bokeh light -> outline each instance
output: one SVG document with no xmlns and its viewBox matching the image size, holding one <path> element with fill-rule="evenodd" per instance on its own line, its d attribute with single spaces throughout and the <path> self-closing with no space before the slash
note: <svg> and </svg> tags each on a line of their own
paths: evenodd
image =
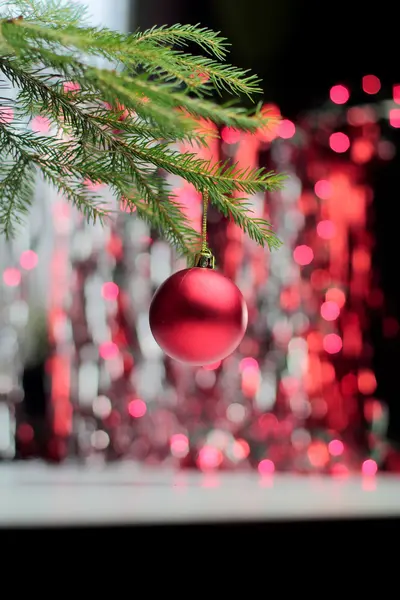
<svg viewBox="0 0 400 600">
<path fill-rule="evenodd" d="M 291 121 L 287 119 L 283 119 L 279 124 L 278 128 L 277 133 L 278 136 L 284 139 L 288 139 L 292 138 L 295 134 L 296 133 L 296 129 L 295 124 Z"/>
<path fill-rule="evenodd" d="M 27 250 L 22 253 L 20 257 L 20 264 L 23 269 L 27 270 L 31 270 L 35 268 L 37 266 L 38 262 L 38 255 L 32 250 Z"/>
<path fill-rule="evenodd" d="M 329 139 L 329 143 L 331 148 L 334 152 L 340 153 L 344 153 L 349 149 L 350 145 L 350 141 L 348 136 L 342 132 L 336 132 L 331 134 Z"/>
<path fill-rule="evenodd" d="M 349 100 L 350 95 L 349 91 L 345 86 L 341 85 L 334 85 L 330 90 L 330 98 L 332 102 L 339 105 L 344 104 Z"/>
<path fill-rule="evenodd" d="M 300 245 L 295 248 L 293 255 L 293 257 L 296 263 L 302 266 L 308 265 L 313 261 L 314 255 L 313 249 L 306 245 Z"/>
<path fill-rule="evenodd" d="M 365 75 L 362 79 L 362 88 L 364 92 L 371 95 L 379 92 L 381 88 L 381 83 L 378 77 L 374 75 Z"/>
<path fill-rule="evenodd" d="M 146 413 L 147 411 L 147 407 L 145 402 L 141 399 L 133 399 L 129 402 L 128 407 L 128 411 L 130 415 L 134 418 L 139 418 L 143 417 Z"/>
<path fill-rule="evenodd" d="M 329 354 L 336 354 L 341 351 L 343 344 L 341 337 L 338 334 L 332 333 L 324 336 L 323 341 L 323 346 L 325 351 Z"/>
</svg>

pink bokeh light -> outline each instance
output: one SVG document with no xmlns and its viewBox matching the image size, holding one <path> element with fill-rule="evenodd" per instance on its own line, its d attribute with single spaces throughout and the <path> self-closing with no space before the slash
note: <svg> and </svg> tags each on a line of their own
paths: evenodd
<svg viewBox="0 0 400 600">
<path fill-rule="evenodd" d="M 274 462 L 268 459 L 265 459 L 261 460 L 258 466 L 258 470 L 261 475 L 271 475 L 275 472 L 275 467 Z"/>
<path fill-rule="evenodd" d="M 228 144 L 234 144 L 240 141 L 241 136 L 241 132 L 238 130 L 231 127 L 224 127 L 221 133 L 221 137 L 224 142 Z"/>
<path fill-rule="evenodd" d="M 119 355 L 119 350 L 117 345 L 113 342 L 105 342 L 100 345 L 99 349 L 99 353 L 101 357 L 105 360 L 108 360 L 114 358 Z"/>
<path fill-rule="evenodd" d="M 390 125 L 394 128 L 400 128 L 400 109 L 391 109 L 389 112 L 389 121 Z"/>
<path fill-rule="evenodd" d="M 340 153 L 344 153 L 349 149 L 350 145 L 350 141 L 348 136 L 342 132 L 336 132 L 331 134 L 329 139 L 329 143 L 331 148 L 334 152 Z"/>
<path fill-rule="evenodd" d="M 319 236 L 323 239 L 328 240 L 332 239 L 335 236 L 336 230 L 335 224 L 330 220 L 323 220 L 318 223 L 317 228 L 317 232 Z"/>
<path fill-rule="evenodd" d="M 324 200 L 329 199 L 332 193 L 332 187 L 331 183 L 327 180 L 323 180 L 319 180 L 315 183 L 314 190 L 314 191 L 317 197 Z"/>
<path fill-rule="evenodd" d="M 306 245 L 300 245 L 295 248 L 293 255 L 295 262 L 300 265 L 303 266 L 309 265 L 313 260 L 314 258 L 314 253 L 312 248 Z"/>
<path fill-rule="evenodd" d="M 343 344 L 341 337 L 338 334 L 332 333 L 324 336 L 323 341 L 323 347 L 325 351 L 329 354 L 336 354 L 340 352 L 342 348 Z"/>
<path fill-rule="evenodd" d="M 179 458 L 186 456 L 189 450 L 189 441 L 186 435 L 182 434 L 173 434 L 170 439 L 170 443 L 171 451 L 173 455 Z"/>
<path fill-rule="evenodd" d="M 20 284 L 21 280 L 21 274 L 19 270 L 15 268 L 8 268 L 4 270 L 3 275 L 3 280 L 6 286 L 11 287 L 16 287 Z"/>
<path fill-rule="evenodd" d="M 345 104 L 349 99 L 350 95 L 349 91 L 345 86 L 341 85 L 334 85 L 330 90 L 330 98 L 333 103 L 340 105 Z"/>
<path fill-rule="evenodd" d="M 393 85 L 393 99 L 396 104 L 400 104 L 400 84 L 397 84 Z"/>
<path fill-rule="evenodd" d="M 287 119 L 283 119 L 279 124 L 278 126 L 277 135 L 283 139 L 288 139 L 292 138 L 295 134 L 296 133 L 296 129 L 295 124 L 291 121 Z"/>
<path fill-rule="evenodd" d="M 322 318 L 326 320 L 327 321 L 332 321 L 336 320 L 339 316 L 340 312 L 340 309 L 337 303 L 330 301 L 326 301 L 321 305 L 321 309 L 320 310 Z"/>
<path fill-rule="evenodd" d="M 101 182 L 95 182 L 91 180 L 88 178 L 87 177 L 84 181 L 84 185 L 86 186 L 88 190 L 92 192 L 96 192 L 100 190 L 105 187 L 105 186 L 106 185 Z"/>
<path fill-rule="evenodd" d="M 146 414 L 147 410 L 147 406 L 145 402 L 141 399 L 137 398 L 130 401 L 128 405 L 128 411 L 130 415 L 134 418 L 140 418 L 144 416 Z"/>
<path fill-rule="evenodd" d="M 344 445 L 342 441 L 335 439 L 330 441 L 328 445 L 328 449 L 331 455 L 335 457 L 342 455 L 344 451 Z"/>
<path fill-rule="evenodd" d="M 12 122 L 14 118 L 14 112 L 12 108 L 10 107 L 5 106 L 1 106 L 0 109 L 0 122 L 4 124 L 8 124 Z"/>
<path fill-rule="evenodd" d="M 245 357 L 240 361 L 239 366 L 239 371 L 242 372 L 246 370 L 259 370 L 259 366 L 258 362 L 255 358 L 251 357 Z"/>
<path fill-rule="evenodd" d="M 49 133 L 51 126 L 51 121 L 47 118 L 43 116 L 39 115 L 37 115 L 32 119 L 31 124 L 31 129 L 36 133 Z"/>
<path fill-rule="evenodd" d="M 378 466 L 377 464 L 374 460 L 370 459 L 366 459 L 362 464 L 362 474 L 367 477 L 376 475 L 376 474 L 378 470 Z"/>
<path fill-rule="evenodd" d="M 207 445 L 200 449 L 197 462 L 199 467 L 202 471 L 214 469 L 220 466 L 223 460 L 223 454 L 218 448 L 211 446 Z"/>
<path fill-rule="evenodd" d="M 71 81 L 67 81 L 63 83 L 63 87 L 64 93 L 72 93 L 80 91 L 81 87 L 79 83 Z"/>
<path fill-rule="evenodd" d="M 118 285 L 113 282 L 107 282 L 103 284 L 102 289 L 102 297 L 107 300 L 111 301 L 116 300 L 119 294 L 119 289 Z"/>
<path fill-rule="evenodd" d="M 23 251 L 20 257 L 20 266 L 26 270 L 31 270 L 35 268 L 37 266 L 38 262 L 38 255 L 32 250 Z"/>
</svg>

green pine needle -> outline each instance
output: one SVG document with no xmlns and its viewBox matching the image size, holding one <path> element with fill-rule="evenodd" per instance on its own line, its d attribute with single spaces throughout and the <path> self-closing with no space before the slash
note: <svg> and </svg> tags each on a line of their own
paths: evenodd
<svg viewBox="0 0 400 600">
<path fill-rule="evenodd" d="M 225 216 L 230 218 L 260 245 L 275 248 L 280 245 L 269 223 L 254 216 L 247 201 L 238 197 L 281 188 L 284 177 L 261 169 L 241 169 L 238 165 L 216 164 L 200 159 L 195 153 L 173 151 L 176 141 L 207 146 L 215 132 L 207 123 L 253 132 L 270 125 L 274 119 L 256 109 L 252 112 L 233 105 L 222 105 L 210 99 L 213 93 L 252 97 L 261 91 L 258 77 L 226 63 L 228 43 L 220 34 L 198 25 L 162 26 L 128 35 L 87 25 L 85 7 L 62 0 L 17 0 L 12 3 L 0 2 L 0 70 L 5 84 L 17 88 L 15 101 L 0 98 L 0 231 L 9 237 L 30 209 L 37 171 L 90 220 L 105 219 L 110 211 L 85 184 L 87 179 L 108 185 L 118 202 L 122 202 L 157 229 L 184 255 L 191 256 L 200 243 L 200 236 L 191 226 L 180 203 L 174 198 L 163 177 L 164 171 L 182 177 L 202 193 L 208 190 L 212 202 Z M 26 130 L 26 121 L 36 115 L 46 116 L 51 127 L 48 135 L 40 135 Z M 115 68 L 98 68 L 93 59 L 104 57 Z M 199 55 L 185 53 L 188 44 L 199 47 Z M 14 120 L 5 117 L 13 111 Z"/>
</svg>

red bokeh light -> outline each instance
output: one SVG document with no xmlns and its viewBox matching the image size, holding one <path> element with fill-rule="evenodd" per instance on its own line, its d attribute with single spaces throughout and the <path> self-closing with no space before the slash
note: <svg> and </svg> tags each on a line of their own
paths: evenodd
<svg viewBox="0 0 400 600">
<path fill-rule="evenodd" d="M 347 116 L 347 120 L 350 125 L 358 126 L 363 125 L 369 123 L 374 123 L 377 119 L 377 115 L 372 107 L 366 106 L 368 107 L 353 107 L 348 109 Z"/>
<path fill-rule="evenodd" d="M 358 389 L 357 377 L 352 373 L 348 373 L 344 375 L 340 383 L 341 392 L 345 396 L 350 396 L 356 393 Z"/>
<path fill-rule="evenodd" d="M 265 460 L 261 460 L 258 466 L 258 470 L 261 475 L 271 475 L 275 472 L 275 467 L 274 462 L 268 459 L 263 459 Z"/>
<path fill-rule="evenodd" d="M 332 187 L 331 183 L 327 180 L 320 180 L 316 182 L 314 187 L 314 191 L 317 197 L 324 200 L 329 198 L 331 196 L 332 192 Z"/>
<path fill-rule="evenodd" d="M 145 402 L 141 399 L 134 399 L 129 402 L 128 407 L 128 411 L 130 415 L 134 418 L 138 418 L 142 417 L 146 414 L 147 410 L 147 407 Z"/>
<path fill-rule="evenodd" d="M 310 279 L 312 287 L 318 290 L 322 290 L 328 286 L 331 282 L 331 277 L 328 270 L 323 269 L 316 269 L 311 275 Z"/>
<path fill-rule="evenodd" d="M 322 318 L 326 320 L 327 321 L 333 321 L 337 319 L 340 313 L 340 309 L 337 303 L 331 301 L 327 301 L 322 304 L 322 305 L 320 310 Z"/>
<path fill-rule="evenodd" d="M 277 133 L 280 121 L 281 114 L 280 109 L 276 105 L 270 104 L 265 104 L 261 110 L 261 114 L 266 117 L 271 118 L 267 125 L 259 129 L 257 133 L 257 137 L 261 142 L 268 143 L 275 139 L 277 137 Z"/>
<path fill-rule="evenodd" d="M 329 139 L 329 143 L 332 150 L 338 153 L 343 153 L 348 150 L 350 146 L 350 142 L 349 137 L 345 134 L 341 132 L 336 132 L 331 134 Z"/>
<path fill-rule="evenodd" d="M 19 270 L 15 268 L 8 268 L 4 270 L 3 275 L 3 280 L 5 284 L 9 287 L 16 287 L 20 284 L 21 280 L 21 274 Z"/>
<path fill-rule="evenodd" d="M 341 337 L 338 335 L 333 333 L 331 334 L 327 334 L 323 339 L 323 347 L 325 351 L 329 354 L 337 354 L 342 349 L 343 343 Z"/>
<path fill-rule="evenodd" d="M 35 252 L 31 250 L 27 250 L 22 253 L 20 257 L 20 266 L 26 270 L 30 270 L 34 269 L 37 265 L 38 261 L 38 256 Z"/>
<path fill-rule="evenodd" d="M 309 447 L 307 453 L 308 458 L 311 464 L 315 467 L 324 467 L 328 463 L 329 459 L 329 454 L 328 449 L 325 443 L 321 441 L 314 441 Z"/>
<path fill-rule="evenodd" d="M 358 373 L 358 388 L 361 393 L 365 395 L 369 395 L 374 393 L 376 389 L 377 385 L 376 378 L 374 374 L 371 370 L 363 370 Z"/>
<path fill-rule="evenodd" d="M 396 104 L 400 104 L 400 86 L 399 84 L 395 84 L 394 86 L 393 84 L 393 99 Z"/>
<path fill-rule="evenodd" d="M 381 403 L 377 399 L 372 398 L 365 401 L 364 406 L 364 415 L 366 420 L 370 422 L 375 421 L 381 419 L 384 414 L 384 411 Z"/>
<path fill-rule="evenodd" d="M 347 466 L 341 463 L 338 463 L 333 465 L 331 471 L 333 476 L 335 477 L 342 478 L 349 476 L 349 470 Z"/>
<path fill-rule="evenodd" d="M 224 127 L 221 133 L 221 137 L 224 142 L 228 144 L 234 144 L 240 141 L 241 136 L 241 132 L 238 130 L 231 127 Z"/>
<path fill-rule="evenodd" d="M 355 272 L 362 273 L 367 273 L 370 269 L 371 263 L 371 259 L 370 252 L 364 248 L 359 248 L 354 250 L 352 260 L 352 264 Z"/>
<path fill-rule="evenodd" d="M 119 287 L 113 282 L 108 282 L 103 284 L 102 289 L 102 296 L 104 299 L 112 301 L 112 300 L 116 300 L 119 294 Z"/>
<path fill-rule="evenodd" d="M 318 223 L 317 228 L 317 232 L 319 236 L 323 239 L 327 240 L 331 239 L 335 236 L 336 230 L 335 224 L 332 221 L 328 220 L 323 220 Z"/>
<path fill-rule="evenodd" d="M 328 445 L 328 449 L 331 455 L 336 457 L 341 455 L 342 453 L 343 455 L 344 448 L 344 444 L 339 440 L 336 439 L 331 441 Z"/>
<path fill-rule="evenodd" d="M 301 266 L 305 266 L 309 264 L 313 261 L 314 255 L 312 248 L 306 245 L 300 245 L 295 248 L 293 255 L 295 262 Z"/>
<path fill-rule="evenodd" d="M 361 138 L 354 141 L 351 150 L 351 156 L 353 161 L 358 164 L 363 164 L 369 161 L 373 157 L 374 153 L 374 145 L 370 140 Z"/>
<path fill-rule="evenodd" d="M 287 119 L 283 119 L 279 124 L 278 128 L 277 133 L 278 136 L 284 139 L 288 139 L 292 138 L 295 134 L 296 131 L 295 124 L 291 121 Z"/>
<path fill-rule="evenodd" d="M 348 101 L 349 97 L 350 96 L 349 91 L 345 86 L 341 85 L 334 85 L 330 90 L 330 98 L 332 102 L 339 105 L 344 104 Z"/>
<path fill-rule="evenodd" d="M 378 77 L 374 75 L 367 75 L 362 78 L 362 88 L 365 93 L 370 94 L 374 94 L 378 93 L 381 87 L 381 83 Z"/>
<path fill-rule="evenodd" d="M 26 444 L 30 443 L 34 438 L 34 431 L 31 425 L 27 423 L 23 423 L 18 426 L 17 430 L 16 435 L 18 439 L 21 443 Z"/>
<path fill-rule="evenodd" d="M 366 476 L 373 476 L 377 473 L 378 469 L 378 465 L 375 461 L 371 459 L 366 459 L 362 464 L 362 474 Z"/>
</svg>

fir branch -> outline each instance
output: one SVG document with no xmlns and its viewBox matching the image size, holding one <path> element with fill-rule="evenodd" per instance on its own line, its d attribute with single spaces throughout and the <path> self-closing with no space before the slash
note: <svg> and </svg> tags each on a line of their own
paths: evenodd
<svg viewBox="0 0 400 600">
<path fill-rule="evenodd" d="M 101 200 L 84 185 L 86 178 L 106 184 L 119 201 L 126 201 L 139 215 L 161 231 L 184 254 L 190 253 L 200 239 L 185 217 L 183 207 L 170 194 L 158 172 L 162 170 L 184 178 L 200 191 L 209 190 L 211 199 L 224 215 L 229 215 L 260 245 L 279 246 L 269 223 L 254 217 L 246 201 L 231 197 L 276 189 L 282 185 L 283 177 L 262 169 L 244 170 L 235 165 L 213 164 L 191 153 L 174 151 L 170 145 L 178 141 L 207 145 L 211 131 L 199 125 L 203 121 L 234 127 L 253 132 L 265 127 L 275 119 L 257 109 L 253 113 L 232 105 L 221 105 L 209 99 L 211 91 L 252 96 L 260 91 L 257 77 L 224 62 L 227 52 L 227 41 L 219 34 L 198 25 L 179 25 L 158 27 L 128 35 L 85 25 L 85 8 L 60 0 L 15 0 L 12 10 L 7 2 L 0 4 L 0 71 L 18 90 L 15 104 L 0 99 L 0 106 L 12 108 L 16 116 L 13 123 L 0 119 L 0 155 L 2 162 L 0 173 L 0 225 L 8 235 L 13 225 L 28 208 L 32 196 L 34 175 L 37 171 L 91 220 L 104 218 L 110 213 Z M 50 135 L 42 136 L 22 129 L 25 120 L 37 114 L 48 118 L 52 128 Z M 96 68 L 91 62 L 91 56 L 109 59 L 116 69 Z M 180 49 L 194 43 L 209 56 L 188 54 Z M 71 93 L 65 85 L 72 81 L 77 87 Z"/>
<path fill-rule="evenodd" d="M 122 73 L 113 73 L 104 69 L 88 68 L 88 75 L 97 86 L 110 94 L 111 90 L 122 103 L 127 106 L 144 97 L 150 100 L 145 106 L 139 105 L 137 109 L 138 114 L 145 112 L 148 106 L 155 106 L 159 104 L 167 108 L 180 110 L 184 109 L 189 116 L 204 118 L 221 125 L 225 125 L 253 132 L 269 125 L 275 118 L 264 115 L 258 110 L 253 114 L 241 107 L 221 106 L 207 99 L 192 97 L 178 92 L 173 84 L 158 84 L 144 77 L 131 77 Z"/>
<path fill-rule="evenodd" d="M 155 203 L 149 204 L 145 202 L 134 201 L 138 214 L 143 218 L 167 240 L 171 242 L 179 251 L 184 256 L 190 257 L 200 247 L 200 236 L 189 224 L 183 212 L 183 207 L 170 198 L 166 201 L 161 200 Z"/>
<path fill-rule="evenodd" d="M 190 43 L 195 43 L 206 52 L 222 60 L 226 57 L 228 44 L 226 38 L 220 36 L 220 32 L 215 32 L 206 28 L 202 28 L 200 24 L 194 25 L 186 25 L 176 24 L 172 26 L 154 27 L 143 32 L 144 33 L 137 32 L 134 36 L 134 41 L 139 44 L 151 42 L 158 45 L 186 46 Z"/>
<path fill-rule="evenodd" d="M 226 217 L 230 218 L 258 244 L 264 247 L 266 244 L 270 250 L 279 248 L 283 243 L 276 237 L 273 231 L 271 223 L 263 219 L 252 216 L 253 212 L 252 208 L 247 199 L 241 198 L 234 198 L 221 195 L 216 188 L 212 188 L 209 193 L 211 201 L 220 211 Z"/>
<path fill-rule="evenodd" d="M 34 184 L 35 178 L 31 163 L 24 156 L 20 156 L 15 160 L 1 163 L 0 168 L 0 232 L 6 235 L 7 239 L 14 234 L 16 224 L 21 223 L 21 217 L 26 214 L 30 207 L 33 194 Z"/>
</svg>

